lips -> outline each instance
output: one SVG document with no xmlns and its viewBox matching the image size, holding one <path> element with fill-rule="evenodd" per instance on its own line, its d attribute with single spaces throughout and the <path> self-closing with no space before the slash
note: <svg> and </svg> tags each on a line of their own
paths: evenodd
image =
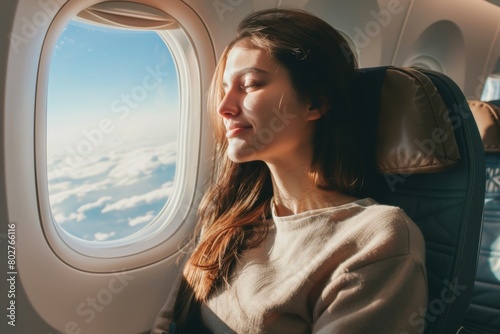
<svg viewBox="0 0 500 334">
<path fill-rule="evenodd" d="M 252 128 L 252 126 L 245 124 L 233 123 L 226 126 L 227 131 L 226 132 L 226 137 L 229 138 L 236 137 Z"/>
</svg>

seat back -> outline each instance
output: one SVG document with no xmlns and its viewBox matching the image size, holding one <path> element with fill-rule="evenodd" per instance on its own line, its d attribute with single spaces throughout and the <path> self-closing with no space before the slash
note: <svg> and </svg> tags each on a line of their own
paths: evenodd
<svg viewBox="0 0 500 334">
<path fill-rule="evenodd" d="M 475 283 L 470 307 L 463 324 L 464 329 L 463 333 L 489 334 L 494 333 L 500 333 L 500 119 L 500 101 L 483 102 L 479 101 L 468 101 L 479 129 L 483 142 L 486 164 L 486 190 L 483 225 L 479 260 Z"/>
<path fill-rule="evenodd" d="M 419 226 L 425 238 L 429 301 L 427 310 L 415 310 L 408 320 L 418 333 L 456 333 L 466 313 L 470 301 L 476 269 L 484 198 L 484 159 L 481 141 L 475 122 L 465 98 L 456 84 L 443 74 L 430 71 L 407 68 L 381 67 L 360 70 L 354 85 L 355 97 L 352 101 L 356 109 L 365 111 L 364 130 L 367 134 L 366 145 L 368 151 L 376 152 L 379 171 L 366 184 L 366 193 L 379 202 L 401 207 Z M 378 124 L 378 131 L 373 129 L 373 124 Z"/>
</svg>

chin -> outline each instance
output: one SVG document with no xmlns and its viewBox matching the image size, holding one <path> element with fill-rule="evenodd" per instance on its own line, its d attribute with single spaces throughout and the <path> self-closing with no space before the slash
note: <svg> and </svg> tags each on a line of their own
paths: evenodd
<svg viewBox="0 0 500 334">
<path fill-rule="evenodd" d="M 229 159 L 235 163 L 243 163 L 258 160 L 256 159 L 257 151 L 257 150 L 253 148 L 239 148 L 237 149 L 229 147 L 227 151 L 227 155 Z"/>
</svg>

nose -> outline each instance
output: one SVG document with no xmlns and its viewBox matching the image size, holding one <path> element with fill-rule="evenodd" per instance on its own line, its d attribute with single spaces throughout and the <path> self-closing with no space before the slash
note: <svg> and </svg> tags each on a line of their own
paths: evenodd
<svg viewBox="0 0 500 334">
<path fill-rule="evenodd" d="M 218 106 L 217 111 L 220 116 L 224 118 L 228 118 L 233 117 L 239 114 L 241 110 L 240 108 L 239 97 L 237 92 L 232 88 L 227 90 L 224 96 L 220 102 Z"/>
</svg>

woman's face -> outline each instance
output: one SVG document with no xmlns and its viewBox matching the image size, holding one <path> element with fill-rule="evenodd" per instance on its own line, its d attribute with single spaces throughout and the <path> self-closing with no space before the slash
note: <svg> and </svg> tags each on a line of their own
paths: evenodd
<svg viewBox="0 0 500 334">
<path fill-rule="evenodd" d="M 301 102 L 292 85 L 288 70 L 268 55 L 266 51 L 253 45 L 248 39 L 243 39 L 235 44 L 228 54 L 223 76 L 223 84 L 225 95 L 218 107 L 218 114 L 223 118 L 228 144 L 228 157 L 235 162 L 244 162 L 260 160 L 270 163 L 285 163 L 295 158 L 304 159 L 309 159 L 312 148 L 311 140 L 314 127 L 313 121 L 322 116 L 317 109 L 310 109 L 310 105 L 306 102 Z"/>
</svg>

